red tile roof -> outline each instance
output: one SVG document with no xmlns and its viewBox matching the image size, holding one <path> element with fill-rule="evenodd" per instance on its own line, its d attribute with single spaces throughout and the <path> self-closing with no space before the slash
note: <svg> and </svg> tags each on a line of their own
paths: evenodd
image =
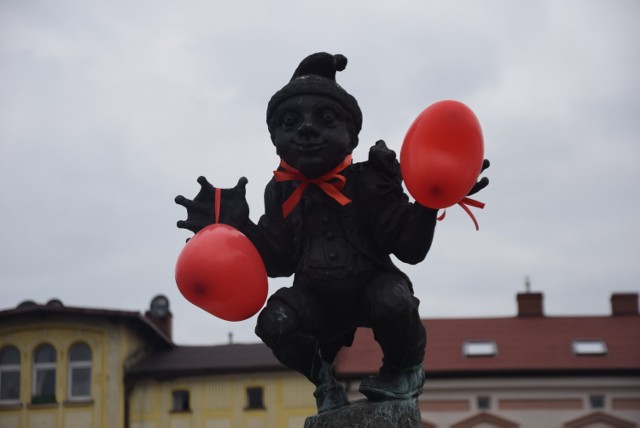
<svg viewBox="0 0 640 428">
<path fill-rule="evenodd" d="M 429 319 L 423 320 L 428 336 L 427 352 L 424 364 L 427 375 L 432 377 L 443 376 L 474 375 L 553 372 L 564 373 L 631 373 L 640 374 L 640 316 L 612 316 L 608 317 L 529 317 L 462 319 Z M 340 377 L 356 377 L 377 372 L 381 364 L 382 354 L 369 329 L 359 329 L 352 347 L 343 349 L 338 356 L 336 370 Z M 493 356 L 464 357 L 462 350 L 464 342 L 471 340 L 483 340 L 494 341 L 497 345 L 497 354 Z M 606 355 L 574 355 L 571 342 L 577 339 L 600 339 L 604 341 L 608 351 Z"/>
</svg>

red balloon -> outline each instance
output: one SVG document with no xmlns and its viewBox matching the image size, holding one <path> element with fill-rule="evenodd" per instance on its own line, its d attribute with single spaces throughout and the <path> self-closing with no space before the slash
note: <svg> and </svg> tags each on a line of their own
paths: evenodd
<svg viewBox="0 0 640 428">
<path fill-rule="evenodd" d="M 267 297 L 268 287 L 266 270 L 260 254 L 247 237 L 235 228 L 218 223 L 207 226 L 188 241 L 178 257 L 175 273 L 176 282 L 180 291 L 188 301 L 219 318 L 229 321 L 240 321 L 251 317 L 261 309 Z"/>
<path fill-rule="evenodd" d="M 472 110 L 462 103 L 448 100 L 438 102 L 425 109 L 416 119 L 410 127 L 405 137 L 400 154 L 400 162 L 403 178 L 409 192 L 420 204 L 434 209 L 447 208 L 461 201 L 468 193 L 475 183 L 481 171 L 484 156 L 483 137 L 479 122 Z"/>
</svg>

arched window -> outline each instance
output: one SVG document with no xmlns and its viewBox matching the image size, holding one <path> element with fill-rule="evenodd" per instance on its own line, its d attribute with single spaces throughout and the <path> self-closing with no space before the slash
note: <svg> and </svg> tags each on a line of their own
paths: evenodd
<svg viewBox="0 0 640 428">
<path fill-rule="evenodd" d="M 8 345 L 0 349 L 0 403 L 5 404 L 19 403 L 20 393 L 20 352 L 16 347 Z"/>
<path fill-rule="evenodd" d="M 68 394 L 70 400 L 82 400 L 91 398 L 91 381 L 92 359 L 92 352 L 90 347 L 86 343 L 78 342 L 71 346 L 69 351 L 68 372 Z"/>
<path fill-rule="evenodd" d="M 32 395 L 32 402 L 36 404 L 43 403 L 54 403 L 56 400 L 55 396 L 56 384 L 56 350 L 50 345 L 44 344 L 37 347 L 33 355 L 33 372 Z"/>
</svg>

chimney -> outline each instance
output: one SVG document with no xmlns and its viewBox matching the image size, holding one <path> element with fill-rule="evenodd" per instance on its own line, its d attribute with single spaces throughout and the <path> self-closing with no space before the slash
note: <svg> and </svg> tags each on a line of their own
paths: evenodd
<svg viewBox="0 0 640 428">
<path fill-rule="evenodd" d="M 158 295 L 152 299 L 149 310 L 145 312 L 145 317 L 171 340 L 172 340 L 172 314 L 169 309 L 169 302 L 166 296 L 162 295 Z"/>
<path fill-rule="evenodd" d="M 639 316 L 638 293 L 614 293 L 611 297 L 612 316 Z"/>
<path fill-rule="evenodd" d="M 529 292 L 525 293 L 517 293 L 518 313 L 518 317 L 543 317 L 543 294 L 539 292 L 532 293 Z"/>
<path fill-rule="evenodd" d="M 173 314 L 169 313 L 161 317 L 156 316 L 150 311 L 146 311 L 145 316 L 149 322 L 150 322 L 155 326 L 171 340 L 172 340 L 172 315 Z"/>
</svg>

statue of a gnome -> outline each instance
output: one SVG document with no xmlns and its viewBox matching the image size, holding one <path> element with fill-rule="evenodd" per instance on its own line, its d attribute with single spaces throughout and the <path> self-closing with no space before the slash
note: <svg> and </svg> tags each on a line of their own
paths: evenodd
<svg viewBox="0 0 640 428">
<path fill-rule="evenodd" d="M 370 149 L 368 161 L 352 164 L 351 153 L 357 146 L 362 123 L 362 113 L 355 98 L 336 83 L 335 73 L 345 69 L 347 60 L 344 56 L 317 52 L 301 62 L 290 81 L 270 99 L 266 117 L 271 139 L 282 162 L 264 191 L 265 211 L 256 225 L 249 218 L 249 208 L 245 198 L 246 179 L 242 177 L 234 188 L 222 190 L 220 222 L 235 227 L 246 235 L 258 250 L 271 277 L 294 276 L 293 286 L 275 291 L 258 317 L 255 332 L 283 364 L 300 372 L 316 386 L 315 395 L 319 413 L 349 404 L 346 393 L 333 376 L 332 366 L 339 349 L 351 345 L 357 327 L 370 327 L 385 356 L 379 374 L 362 380 L 360 391 L 371 400 L 404 399 L 420 395 L 424 381 L 423 361 L 425 353 L 426 334 L 418 312 L 419 300 L 414 296 L 411 281 L 391 262 L 390 253 L 405 263 L 415 264 L 423 260 L 431 247 L 438 211 L 410 201 L 403 189 L 399 163 L 394 152 L 380 140 Z M 178 227 L 196 232 L 214 222 L 213 209 L 215 188 L 200 176 L 201 190 L 192 201 L 178 195 L 176 202 L 188 209 L 188 220 L 178 222 Z M 469 195 L 488 185 L 485 177 L 475 185 Z"/>
</svg>

